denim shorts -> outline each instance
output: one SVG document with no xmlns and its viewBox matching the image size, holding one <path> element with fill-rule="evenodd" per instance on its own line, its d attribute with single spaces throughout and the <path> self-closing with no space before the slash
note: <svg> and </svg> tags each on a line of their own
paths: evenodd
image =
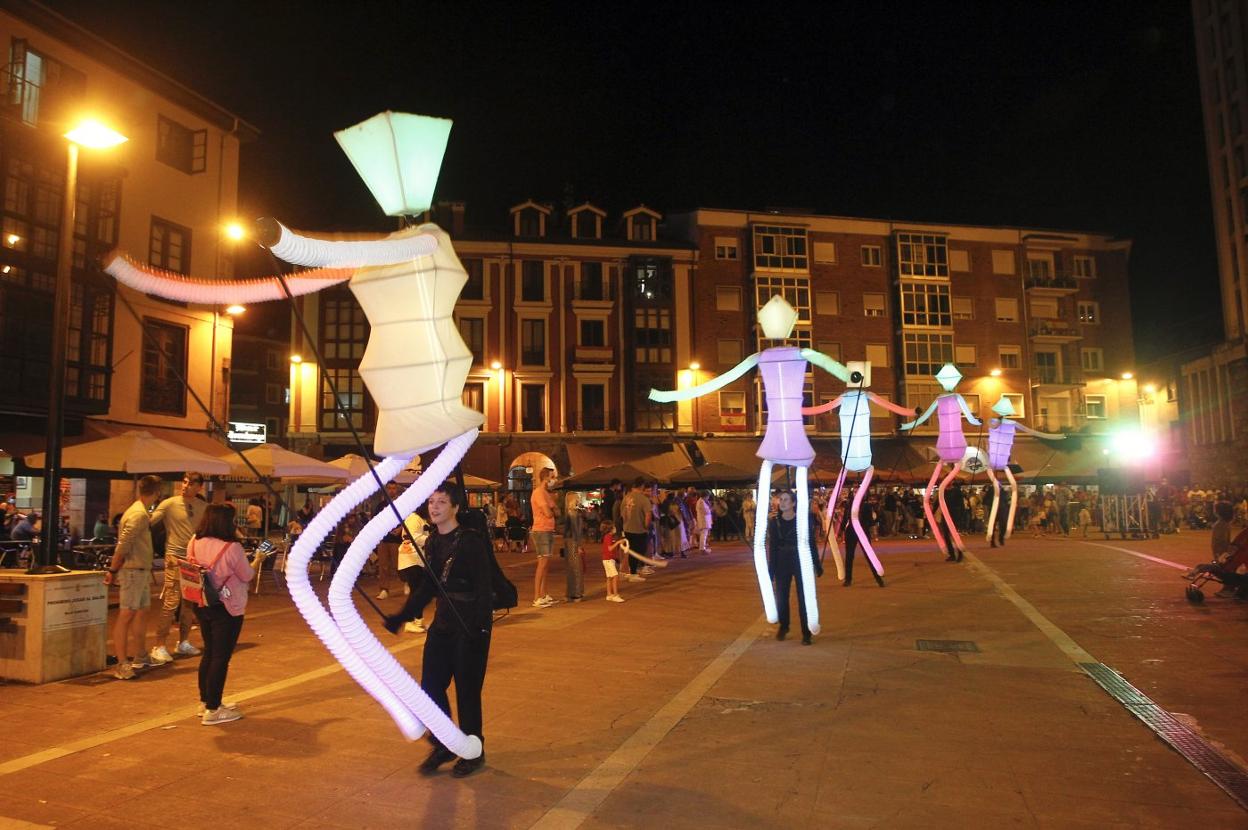
<svg viewBox="0 0 1248 830">
<path fill-rule="evenodd" d="M 553 551 L 554 535 L 553 531 L 531 531 L 534 551 L 539 559 L 553 556 Z"/>
</svg>

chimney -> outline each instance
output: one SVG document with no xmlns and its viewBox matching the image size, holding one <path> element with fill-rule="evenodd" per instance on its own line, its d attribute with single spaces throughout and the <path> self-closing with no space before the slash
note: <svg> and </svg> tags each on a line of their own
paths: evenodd
<svg viewBox="0 0 1248 830">
<path fill-rule="evenodd" d="M 453 237 L 458 237 L 464 233 L 464 219 L 465 207 L 463 202 L 457 201 L 438 201 L 431 211 L 432 221 Z"/>
</svg>

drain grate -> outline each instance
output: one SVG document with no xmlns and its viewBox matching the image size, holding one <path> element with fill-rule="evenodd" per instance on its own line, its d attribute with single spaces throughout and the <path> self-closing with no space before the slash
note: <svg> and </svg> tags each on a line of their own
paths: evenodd
<svg viewBox="0 0 1248 830">
<path fill-rule="evenodd" d="M 1128 710 L 1183 756 L 1204 775 L 1230 795 L 1242 807 L 1248 810 L 1248 774 L 1199 735 L 1168 712 L 1160 707 L 1111 668 L 1101 663 L 1080 663 L 1079 667 Z"/>
<path fill-rule="evenodd" d="M 950 653 L 965 652 L 976 653 L 980 651 L 975 641 L 953 640 L 940 640 L 918 639 L 916 643 L 916 649 L 920 651 L 926 651 Z"/>
</svg>

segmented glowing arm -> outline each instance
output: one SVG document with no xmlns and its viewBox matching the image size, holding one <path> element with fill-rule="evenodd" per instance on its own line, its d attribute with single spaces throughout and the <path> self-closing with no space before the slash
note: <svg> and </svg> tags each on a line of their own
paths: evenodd
<svg viewBox="0 0 1248 830">
<path fill-rule="evenodd" d="M 963 397 L 959 394 L 957 394 L 957 400 L 962 411 L 969 423 L 977 426 L 981 425 L 981 423 L 970 410 L 969 406 Z"/>
<path fill-rule="evenodd" d="M 930 418 L 937 408 L 938 399 L 935 399 L 929 406 L 919 417 L 912 421 L 901 425 L 899 428 L 904 431 L 910 430 L 922 424 Z"/>
<path fill-rule="evenodd" d="M 290 230 L 276 220 L 264 219 L 258 223 L 260 239 L 275 255 L 285 261 L 299 265 L 319 267 L 328 266 L 346 267 L 378 266 L 410 261 L 418 257 L 430 255 L 438 248 L 437 240 L 432 234 L 423 233 L 364 240 L 327 240 L 304 236 Z"/>
<path fill-rule="evenodd" d="M 676 390 L 664 391 L 652 389 L 649 394 L 649 400 L 661 403 L 667 403 L 692 399 L 720 389 L 738 379 L 752 368 L 756 366 L 759 360 L 759 354 L 755 353 L 747 357 L 730 370 L 704 383 L 686 390 Z"/>
<path fill-rule="evenodd" d="M 901 416 L 911 416 L 914 410 L 888 400 L 872 392 L 866 392 L 869 400 Z"/>
<path fill-rule="evenodd" d="M 831 374 L 847 384 L 851 382 L 851 376 L 847 367 L 830 357 L 816 350 L 804 347 L 800 352 L 803 359 Z"/>
<path fill-rule="evenodd" d="M 143 293 L 181 302 L 210 305 L 229 303 L 249 304 L 287 298 L 278 277 L 242 280 L 211 280 L 189 277 L 140 264 L 119 253 L 114 253 L 108 260 L 105 270 L 120 283 Z M 344 268 L 328 268 L 291 274 L 284 279 L 292 294 L 297 296 L 311 293 L 350 280 L 354 269 Z"/>
<path fill-rule="evenodd" d="M 1039 438 L 1050 440 L 1064 440 L 1067 436 L 1064 434 L 1052 434 L 1039 431 L 1029 427 L 1018 421 L 1014 421 L 1016 428 L 1020 429 Z"/>
<path fill-rule="evenodd" d="M 838 396 L 834 399 L 821 405 L 810 407 L 803 407 L 800 411 L 803 416 L 824 414 L 831 411 L 841 405 L 843 396 Z"/>
</svg>

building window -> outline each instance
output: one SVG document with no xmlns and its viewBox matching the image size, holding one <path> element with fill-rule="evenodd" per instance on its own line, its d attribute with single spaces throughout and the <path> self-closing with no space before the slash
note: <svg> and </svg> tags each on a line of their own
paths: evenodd
<svg viewBox="0 0 1248 830">
<path fill-rule="evenodd" d="M 881 246 L 875 245 L 863 245 L 860 249 L 861 264 L 865 267 L 880 267 L 882 263 L 882 250 Z"/>
<path fill-rule="evenodd" d="M 974 319 L 974 306 L 973 299 L 968 297 L 953 297 L 951 301 L 952 313 L 953 320 L 958 321 L 968 321 Z"/>
<path fill-rule="evenodd" d="M 961 249 L 950 249 L 949 254 L 950 270 L 956 272 L 969 272 L 971 269 L 969 251 Z"/>
<path fill-rule="evenodd" d="M 356 361 L 363 357 L 369 331 L 367 321 L 362 310 L 351 295 L 345 292 L 334 294 L 322 295 L 322 354 L 327 361 L 339 360 Z"/>
<path fill-rule="evenodd" d="M 527 208 L 518 212 L 517 221 L 517 235 L 521 237 L 538 238 L 542 236 L 542 213 L 534 208 Z"/>
<path fill-rule="evenodd" d="M 957 345 L 954 350 L 955 360 L 955 364 L 959 367 L 975 367 L 977 364 L 977 350 L 975 345 Z"/>
<path fill-rule="evenodd" d="M 335 431 L 348 429 L 348 423 L 355 429 L 366 429 L 366 396 L 362 378 L 354 368 L 335 367 L 324 369 L 323 377 L 329 381 L 322 384 L 320 426 L 322 430 Z M 338 392 L 336 400 L 331 390 L 330 381 Z"/>
<path fill-rule="evenodd" d="M 524 260 L 521 265 L 521 302 L 544 302 L 546 298 L 545 291 L 545 281 L 543 263 L 535 260 Z"/>
<path fill-rule="evenodd" d="M 206 168 L 207 142 L 207 130 L 192 130 L 162 115 L 158 115 L 156 159 L 185 173 L 192 174 L 203 172 Z"/>
<path fill-rule="evenodd" d="M 458 321 L 458 327 L 462 337 L 472 354 L 472 365 L 477 366 L 484 365 L 485 323 L 484 318 L 470 317 L 461 317 Z"/>
<path fill-rule="evenodd" d="M 816 348 L 822 353 L 837 361 L 841 361 L 841 347 L 840 343 L 827 341 L 820 341 Z"/>
<path fill-rule="evenodd" d="M 1088 255 L 1074 255 L 1072 271 L 1075 277 L 1088 278 L 1095 278 L 1096 274 L 1095 263 L 1095 257 Z"/>
<path fill-rule="evenodd" d="M 140 411 L 148 413 L 181 416 L 186 416 L 186 394 L 183 380 L 186 376 L 188 329 L 168 322 L 145 319 L 142 352 L 143 356 L 140 397 Z"/>
<path fill-rule="evenodd" d="M 604 384 L 598 383 L 583 383 L 580 388 L 580 405 L 581 429 L 589 431 L 602 431 L 606 429 L 606 388 Z"/>
<path fill-rule="evenodd" d="M 714 243 L 715 247 L 715 259 L 720 260 L 728 260 L 735 261 L 739 259 L 739 245 L 738 240 L 734 237 L 715 237 Z"/>
<path fill-rule="evenodd" d="M 1033 297 L 1030 301 L 1029 306 L 1031 317 L 1039 319 L 1055 319 L 1059 317 L 1059 302 L 1057 298 L 1041 297 Z"/>
<path fill-rule="evenodd" d="M 948 277 L 947 238 L 939 235 L 926 234 L 898 233 L 897 238 L 898 273 L 903 277 Z"/>
<path fill-rule="evenodd" d="M 280 405 L 284 403 L 284 388 L 279 384 L 267 383 L 265 386 L 265 402 L 269 405 Z"/>
<path fill-rule="evenodd" d="M 753 227 L 754 263 L 756 268 L 767 269 L 804 270 L 808 269 L 807 244 L 807 234 L 805 228 L 779 226 L 765 226 L 759 225 Z"/>
<path fill-rule="evenodd" d="M 902 282 L 901 287 L 902 311 L 902 321 L 904 326 L 913 327 L 950 327 L 952 323 L 949 284 L 916 283 Z"/>
<path fill-rule="evenodd" d="M 281 353 L 275 350 L 267 350 L 265 360 L 266 369 L 273 371 L 280 371 L 282 368 L 282 357 Z"/>
<path fill-rule="evenodd" d="M 546 321 L 542 319 L 522 319 L 520 323 L 521 331 L 521 365 L 528 366 L 546 366 Z"/>
<path fill-rule="evenodd" d="M 1053 259 L 1051 254 L 1028 254 L 1027 259 L 1027 276 L 1033 279 L 1046 280 L 1053 278 Z"/>
<path fill-rule="evenodd" d="M 742 391 L 719 391 L 718 397 L 720 428 L 732 430 L 746 430 L 746 393 Z"/>
<path fill-rule="evenodd" d="M 780 295 L 798 312 L 797 325 L 809 324 L 811 320 L 809 277 L 786 277 L 767 275 L 759 275 L 755 277 L 756 307 L 760 309 L 775 295 Z"/>
<path fill-rule="evenodd" d="M 814 253 L 814 262 L 824 264 L 837 264 L 837 257 L 836 244 L 833 242 L 821 241 L 817 241 L 813 243 Z"/>
<path fill-rule="evenodd" d="M 669 261 L 655 258 L 631 258 L 634 298 L 645 303 L 668 302 L 672 295 L 672 273 Z"/>
<path fill-rule="evenodd" d="M 573 223 L 574 237 L 582 239 L 598 239 L 600 235 L 600 216 L 588 209 L 584 209 L 573 214 Z"/>
<path fill-rule="evenodd" d="M 603 301 L 611 298 L 609 291 L 603 277 L 603 268 L 601 262 L 582 262 L 576 299 L 587 301 Z"/>
<path fill-rule="evenodd" d="M 672 359 L 671 350 L 671 312 L 667 309 L 636 309 L 634 313 L 634 334 L 635 362 L 640 363 L 670 363 Z"/>
<path fill-rule="evenodd" d="M 873 367 L 888 368 L 890 364 L 888 346 L 885 344 L 873 344 L 869 343 L 865 345 L 865 355 L 866 359 Z"/>
<path fill-rule="evenodd" d="M 602 319 L 583 319 L 580 321 L 579 332 L 580 336 L 579 345 L 586 347 L 605 347 L 605 339 L 606 321 Z"/>
<path fill-rule="evenodd" d="M 520 383 L 521 418 L 521 430 L 527 432 L 543 432 L 547 430 L 546 417 L 546 388 L 544 384 Z"/>
<path fill-rule="evenodd" d="M 1021 418 L 1025 416 L 1024 401 L 1024 395 L 1019 393 L 1004 393 L 1002 396 L 1010 402 L 1017 416 Z"/>
<path fill-rule="evenodd" d="M 675 406 L 658 404 L 648 399 L 650 389 L 671 389 L 675 387 L 672 371 L 645 367 L 639 367 L 635 373 L 632 392 L 633 408 L 633 428 L 639 431 L 669 431 L 675 428 Z"/>
<path fill-rule="evenodd" d="M 470 381 L 465 383 L 462 394 L 462 402 L 466 407 L 484 415 L 485 413 L 485 382 Z"/>
<path fill-rule="evenodd" d="M 992 270 L 995 275 L 1015 275 L 1015 255 L 1013 250 L 1007 250 L 995 249 L 991 251 L 992 261 Z"/>
<path fill-rule="evenodd" d="M 1084 395 L 1085 417 L 1090 420 L 1101 420 L 1106 419 L 1106 395 Z"/>
<path fill-rule="evenodd" d="M 1078 315 L 1080 323 L 1089 324 L 1097 324 L 1101 322 L 1099 311 L 1099 303 L 1094 301 L 1080 301 L 1078 304 Z"/>
<path fill-rule="evenodd" d="M 152 216 L 151 221 L 149 247 L 149 265 L 180 274 L 188 274 L 190 269 L 191 229 Z"/>
<path fill-rule="evenodd" d="M 905 374 L 910 375 L 935 375 L 944 364 L 954 362 L 953 335 L 944 334 L 911 332 L 903 332 L 903 341 Z"/>
<path fill-rule="evenodd" d="M 1002 345 L 998 347 L 1000 368 L 1005 369 L 1017 369 L 1021 368 L 1021 347 L 1016 345 Z"/>
<path fill-rule="evenodd" d="M 1086 371 L 1095 372 L 1099 372 L 1103 371 L 1103 350 L 1100 348 L 1081 348 L 1081 362 L 1082 368 Z"/>
<path fill-rule="evenodd" d="M 468 300 L 485 300 L 484 262 L 479 258 L 466 258 L 461 260 L 467 275 L 467 281 L 460 295 L 461 299 Z"/>
<path fill-rule="evenodd" d="M 723 286 L 716 287 L 716 311 L 740 312 L 741 308 L 741 289 L 737 287 Z"/>
<path fill-rule="evenodd" d="M 631 230 L 631 240 L 636 241 L 653 241 L 655 238 L 655 221 L 653 217 L 639 214 L 630 218 L 629 222 Z"/>
<path fill-rule="evenodd" d="M 816 302 L 815 309 L 816 313 L 822 315 L 840 315 L 839 297 L 839 293 L 834 291 L 817 291 L 815 298 Z"/>
<path fill-rule="evenodd" d="M 864 293 L 863 298 L 864 315 L 868 317 L 884 317 L 886 313 L 886 302 L 884 294 L 876 293 Z"/>
<path fill-rule="evenodd" d="M 10 60 L 7 69 L 7 93 L 9 104 L 18 111 L 23 122 L 31 126 L 41 125 L 58 119 L 66 121 L 70 120 L 67 108 L 79 101 L 85 89 L 86 79 L 83 73 L 30 48 L 25 40 L 14 38 L 11 45 Z"/>
<path fill-rule="evenodd" d="M 996 320 L 999 322 L 1017 322 L 1018 318 L 1018 302 L 1016 298 L 995 298 Z"/>
<path fill-rule="evenodd" d="M 743 344 L 741 340 L 737 339 L 719 339 L 717 342 L 717 362 L 721 365 L 734 366 L 742 360 Z"/>
</svg>

